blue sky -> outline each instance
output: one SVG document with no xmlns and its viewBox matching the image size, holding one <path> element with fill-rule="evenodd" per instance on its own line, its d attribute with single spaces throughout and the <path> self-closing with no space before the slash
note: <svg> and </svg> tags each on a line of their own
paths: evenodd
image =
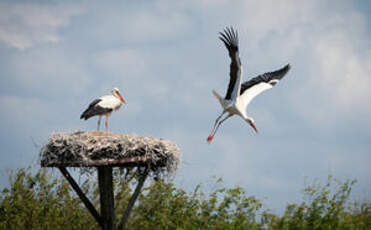
<svg viewBox="0 0 371 230">
<path fill-rule="evenodd" d="M 370 200 L 371 150 L 371 92 L 368 88 L 371 84 L 371 31 L 368 1 L 305 1 L 229 1 L 225 0 L 179 1 L 160 0 L 156 1 L 115 1 L 105 4 L 99 1 L 1 1 L 0 6 L 0 132 L 0 187 L 7 186 L 8 170 L 37 164 L 39 148 L 52 133 L 96 129 L 96 119 L 82 121 L 78 118 L 90 101 L 109 92 L 114 87 L 118 87 L 129 104 L 111 116 L 111 131 L 115 132 L 168 138 L 177 143 L 181 150 L 183 162 L 176 177 L 177 185 L 190 190 L 197 183 L 210 184 L 213 176 L 222 177 L 228 186 L 241 185 L 252 195 L 265 199 L 266 206 L 278 212 L 289 202 L 301 200 L 305 179 L 325 181 L 329 173 L 340 179 L 358 179 L 352 197 L 359 200 Z M 250 104 L 248 114 L 253 117 L 260 132 L 258 136 L 241 118 L 233 117 L 223 124 L 211 145 L 207 144 L 206 140 L 215 119 L 221 111 L 220 105 L 210 92 L 214 89 L 224 95 L 228 83 L 229 61 L 225 47 L 218 39 L 218 32 L 231 25 L 238 29 L 240 37 L 240 53 L 244 69 L 245 80 L 264 72 L 274 70 L 288 63 L 293 67 L 286 77 L 273 89 L 263 93 Z"/>
</svg>

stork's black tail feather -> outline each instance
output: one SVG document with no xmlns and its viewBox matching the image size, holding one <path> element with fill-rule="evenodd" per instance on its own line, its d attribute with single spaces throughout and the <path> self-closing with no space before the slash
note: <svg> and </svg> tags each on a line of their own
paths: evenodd
<svg viewBox="0 0 371 230">
<path fill-rule="evenodd" d="M 81 114 L 80 119 L 82 119 L 86 120 L 92 116 L 89 116 L 88 112 L 89 114 L 89 109 L 87 109 Z"/>
</svg>

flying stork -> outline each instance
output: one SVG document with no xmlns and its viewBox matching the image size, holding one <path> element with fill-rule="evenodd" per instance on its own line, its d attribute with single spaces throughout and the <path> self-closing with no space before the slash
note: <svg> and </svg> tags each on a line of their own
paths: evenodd
<svg viewBox="0 0 371 230">
<path fill-rule="evenodd" d="M 112 92 L 112 94 L 103 96 L 91 102 L 88 107 L 82 114 L 79 119 L 84 119 L 86 120 L 94 116 L 99 116 L 98 120 L 97 129 L 98 131 L 100 127 L 101 117 L 102 116 L 106 116 L 105 126 L 107 132 L 108 130 L 108 118 L 111 114 L 114 111 L 119 109 L 123 103 L 126 104 L 126 103 L 122 96 L 117 88 L 113 88 L 111 92 Z"/>
<path fill-rule="evenodd" d="M 242 68 L 239 55 L 238 38 L 238 32 L 231 27 L 224 30 L 224 33 L 220 32 L 219 38 L 225 45 L 229 53 L 229 57 L 231 58 L 230 71 L 230 79 L 227 91 L 225 97 L 223 98 L 215 91 L 213 89 L 213 94 L 219 101 L 223 109 L 222 113 L 216 120 L 212 130 L 207 139 L 209 143 L 212 141 L 215 134 L 222 123 L 233 115 L 237 115 L 241 117 L 258 133 L 258 130 L 255 125 L 254 119 L 247 115 L 247 107 L 253 98 L 266 90 L 271 88 L 279 82 L 291 68 L 289 64 L 278 70 L 271 72 L 264 73 L 241 84 Z M 220 120 L 225 113 L 228 113 L 224 119 Z"/>
</svg>

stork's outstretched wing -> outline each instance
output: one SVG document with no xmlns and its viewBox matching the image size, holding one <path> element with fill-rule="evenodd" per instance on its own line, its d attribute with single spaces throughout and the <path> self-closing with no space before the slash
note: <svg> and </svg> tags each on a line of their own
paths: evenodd
<svg viewBox="0 0 371 230">
<path fill-rule="evenodd" d="M 251 79 L 250 80 L 245 82 L 241 85 L 241 89 L 240 93 L 245 107 L 250 103 L 253 98 L 261 93 L 266 90 L 271 88 L 281 80 L 286 74 L 290 69 L 290 65 L 288 63 L 287 65 L 280 69 L 272 72 L 268 72 Z"/>
<path fill-rule="evenodd" d="M 235 31 L 232 27 L 228 28 L 228 26 L 224 31 L 224 33 L 220 32 L 220 37 L 219 37 L 223 42 L 228 50 L 230 58 L 231 58 L 230 71 L 230 79 L 228 87 L 225 98 L 227 100 L 235 100 L 239 94 L 240 93 L 241 75 L 242 70 L 241 67 L 241 63 L 238 50 L 238 34 L 236 30 Z"/>
</svg>

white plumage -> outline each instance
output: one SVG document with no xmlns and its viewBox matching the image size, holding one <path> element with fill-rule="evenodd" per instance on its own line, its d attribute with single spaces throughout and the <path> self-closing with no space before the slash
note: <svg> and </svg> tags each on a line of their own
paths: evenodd
<svg viewBox="0 0 371 230">
<path fill-rule="evenodd" d="M 101 101 L 96 105 L 99 106 L 100 106 L 104 108 L 111 108 L 114 110 L 112 111 L 118 110 L 121 106 L 123 102 L 118 98 L 116 96 L 110 95 L 106 95 L 99 98 Z"/>
<path fill-rule="evenodd" d="M 209 143 L 211 142 L 220 125 L 227 119 L 233 115 L 237 115 L 244 119 L 256 132 L 258 132 L 253 119 L 247 115 L 247 107 L 254 97 L 266 90 L 271 88 L 283 78 L 290 68 L 289 64 L 282 68 L 276 71 L 263 74 L 241 84 L 242 78 L 242 68 L 238 50 L 238 33 L 231 28 L 225 28 L 224 33 L 220 33 L 220 38 L 225 45 L 229 53 L 231 59 L 230 70 L 230 80 L 226 95 L 224 98 L 215 91 L 213 89 L 213 94 L 218 100 L 223 108 L 221 115 L 216 120 L 212 130 L 207 139 Z M 224 119 L 220 120 L 225 113 L 229 113 Z"/>
<path fill-rule="evenodd" d="M 106 95 L 94 100 L 94 101 L 90 103 L 88 108 L 84 111 L 80 117 L 80 119 L 84 119 L 86 120 L 94 116 L 99 116 L 98 120 L 97 129 L 98 131 L 99 129 L 101 120 L 101 116 L 106 116 L 106 120 L 105 124 L 106 128 L 106 131 L 108 131 L 108 118 L 111 114 L 114 111 L 118 110 L 124 102 L 126 104 L 125 100 L 123 98 L 120 93 L 120 92 L 117 88 L 113 88 L 112 93 L 112 95 Z"/>
</svg>

